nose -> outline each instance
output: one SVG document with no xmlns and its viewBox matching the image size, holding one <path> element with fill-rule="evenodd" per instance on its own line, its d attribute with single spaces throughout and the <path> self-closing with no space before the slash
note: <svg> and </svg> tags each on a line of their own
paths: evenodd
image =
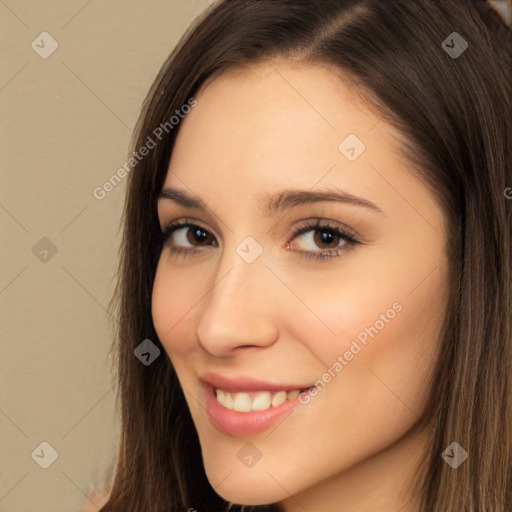
<svg viewBox="0 0 512 512">
<path fill-rule="evenodd" d="M 211 354 L 217 357 L 228 357 L 237 349 L 244 347 L 268 347 L 275 343 L 279 334 L 277 319 L 277 304 L 271 288 L 271 273 L 267 268 L 263 261 L 258 260 L 250 264 L 243 261 L 235 254 L 235 259 L 230 260 L 230 268 L 223 264 L 224 271 L 216 273 L 213 287 L 202 302 L 204 310 L 200 313 L 197 329 L 197 335 L 200 345 Z"/>
</svg>

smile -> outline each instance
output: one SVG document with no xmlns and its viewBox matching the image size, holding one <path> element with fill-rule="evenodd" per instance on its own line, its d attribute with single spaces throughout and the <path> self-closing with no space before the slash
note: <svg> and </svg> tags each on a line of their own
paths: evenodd
<svg viewBox="0 0 512 512">
<path fill-rule="evenodd" d="M 264 411 L 273 408 L 279 407 L 287 401 L 291 401 L 298 397 L 301 392 L 308 390 L 306 389 L 287 391 L 282 390 L 275 392 L 266 391 L 246 392 L 237 392 L 235 393 L 219 389 L 215 389 L 215 393 L 218 403 L 227 409 L 238 412 L 247 413 L 253 411 Z"/>
<path fill-rule="evenodd" d="M 232 436 L 250 436 L 265 432 L 281 423 L 296 409 L 305 404 L 299 400 L 305 395 L 315 386 L 301 384 L 266 382 L 262 380 L 246 376 L 230 377 L 224 375 L 208 373 L 200 377 L 201 386 L 203 394 L 203 401 L 210 424 L 219 432 Z"/>
</svg>

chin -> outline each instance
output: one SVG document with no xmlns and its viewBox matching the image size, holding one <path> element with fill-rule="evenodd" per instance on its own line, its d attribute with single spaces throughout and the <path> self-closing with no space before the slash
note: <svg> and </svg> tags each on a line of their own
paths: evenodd
<svg viewBox="0 0 512 512">
<path fill-rule="evenodd" d="M 234 472 L 225 477 L 220 476 L 216 470 L 210 472 L 206 467 L 206 474 L 209 482 L 217 494 L 227 501 L 231 502 L 238 505 L 267 505 L 276 503 L 285 499 L 288 495 L 272 478 L 269 474 L 263 471 L 253 477 L 251 474 L 244 471 L 237 474 Z"/>
</svg>

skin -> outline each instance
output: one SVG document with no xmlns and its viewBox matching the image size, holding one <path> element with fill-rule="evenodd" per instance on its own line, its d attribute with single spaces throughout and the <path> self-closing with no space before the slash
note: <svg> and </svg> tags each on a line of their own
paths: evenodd
<svg viewBox="0 0 512 512">
<path fill-rule="evenodd" d="M 447 304 L 446 229 L 444 215 L 434 197 L 399 153 L 400 134 L 370 111 L 332 69 L 280 60 L 226 73 L 211 81 L 197 96 L 198 104 L 181 124 L 164 187 L 173 186 L 205 201 L 207 210 L 184 207 L 169 199 L 159 199 L 158 212 L 162 230 L 170 221 L 189 219 L 214 236 L 201 243 L 186 227 L 170 236 L 162 251 L 154 283 L 152 310 L 155 329 L 179 377 L 200 438 L 206 474 L 215 491 L 229 501 L 246 504 L 282 503 L 285 511 L 339 512 L 417 510 L 411 500 L 415 469 L 428 442 L 428 431 L 411 432 L 424 407 L 428 383 L 440 337 L 440 321 Z M 397 302 L 403 308 L 354 356 L 308 404 L 297 407 L 278 427 L 254 436 L 233 437 L 218 431 L 210 422 L 201 397 L 199 378 L 207 370 L 234 377 L 246 375 L 277 383 L 313 384 L 350 348 L 353 341 Z M 287 189 L 318 190 L 334 187 L 374 203 L 382 212 L 340 201 L 304 204 L 265 216 L 259 209 L 265 196 Z M 324 260 L 308 260 L 303 254 L 324 252 L 345 242 L 341 238 L 325 243 L 315 228 L 293 240 L 294 229 L 317 217 L 353 230 L 362 243 Z M 337 148 L 348 134 L 357 134 L 367 149 L 352 163 Z M 263 247 L 263 253 L 252 263 L 244 262 L 235 249 L 248 235 Z M 237 457 L 237 452 L 250 441 L 263 455 L 254 467 L 246 468 Z M 178 256 L 170 251 L 169 245 L 198 249 L 196 253 Z"/>
</svg>

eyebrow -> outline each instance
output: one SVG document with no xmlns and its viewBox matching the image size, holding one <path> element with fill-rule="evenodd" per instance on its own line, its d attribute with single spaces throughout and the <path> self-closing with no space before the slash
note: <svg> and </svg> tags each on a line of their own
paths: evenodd
<svg viewBox="0 0 512 512">
<path fill-rule="evenodd" d="M 266 195 L 262 199 L 260 204 L 263 215 L 269 216 L 276 212 L 307 204 L 312 204 L 322 202 L 336 202 L 360 206 L 382 214 L 384 213 L 380 207 L 373 203 L 363 198 L 348 193 L 338 189 L 327 189 L 315 191 L 307 190 L 288 189 L 275 193 Z M 173 201 L 185 207 L 207 210 L 208 208 L 205 202 L 199 198 L 190 195 L 184 190 L 173 187 L 164 187 L 158 196 L 158 200 L 164 199 Z"/>
</svg>

